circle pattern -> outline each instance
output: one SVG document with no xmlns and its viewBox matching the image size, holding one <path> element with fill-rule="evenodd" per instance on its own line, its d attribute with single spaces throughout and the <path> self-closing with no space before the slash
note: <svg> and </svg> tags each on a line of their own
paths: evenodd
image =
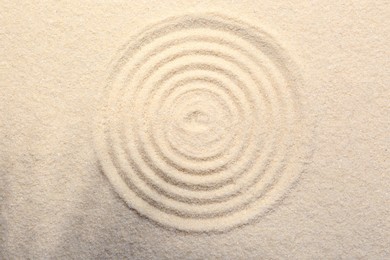
<svg viewBox="0 0 390 260">
<path fill-rule="evenodd" d="M 234 19 L 212 14 L 175 17 L 151 26 L 137 36 L 123 51 L 114 69 L 104 94 L 102 108 L 99 114 L 96 135 L 96 150 L 104 172 L 118 193 L 130 206 L 141 214 L 166 226 L 188 231 L 220 231 L 244 224 L 272 208 L 286 193 L 299 176 L 306 154 L 306 137 L 304 119 L 297 88 L 302 84 L 297 68 L 286 52 L 271 35 L 260 29 Z"/>
</svg>

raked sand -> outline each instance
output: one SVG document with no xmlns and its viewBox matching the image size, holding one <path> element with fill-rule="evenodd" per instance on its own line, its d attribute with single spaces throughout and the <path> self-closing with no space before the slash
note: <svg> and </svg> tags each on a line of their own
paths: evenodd
<svg viewBox="0 0 390 260">
<path fill-rule="evenodd" d="M 286 3 L 166 1 L 162 2 L 88 1 L 84 3 L 32 3 L 25 5 L 2 3 L 1 32 L 0 91 L 0 228 L 0 258 L 129 259 L 293 259 L 342 258 L 385 259 L 390 257 L 390 159 L 390 108 L 388 35 L 390 27 L 385 17 L 390 8 L 384 1 L 373 4 L 362 1 L 346 5 L 336 2 L 318 3 L 298 1 Z"/>
</svg>

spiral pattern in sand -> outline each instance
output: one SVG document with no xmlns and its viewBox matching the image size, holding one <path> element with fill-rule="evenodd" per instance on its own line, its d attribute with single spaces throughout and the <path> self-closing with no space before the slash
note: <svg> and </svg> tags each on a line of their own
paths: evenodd
<svg viewBox="0 0 390 260">
<path fill-rule="evenodd" d="M 220 231 L 243 224 L 269 210 L 290 188 L 301 172 L 305 154 L 304 127 L 297 89 L 301 83 L 295 65 L 272 36 L 262 30 L 236 20 L 217 15 L 189 15 L 166 20 L 148 28 L 127 45 L 114 69 L 104 96 L 96 134 L 97 153 L 105 173 L 121 197 L 139 213 L 164 225 L 186 231 Z"/>
</svg>

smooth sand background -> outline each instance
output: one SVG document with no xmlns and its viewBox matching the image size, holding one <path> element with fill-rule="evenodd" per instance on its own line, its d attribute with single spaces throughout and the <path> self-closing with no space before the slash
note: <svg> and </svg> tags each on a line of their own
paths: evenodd
<svg viewBox="0 0 390 260">
<path fill-rule="evenodd" d="M 226 259 L 291 258 L 295 259 L 332 258 L 386 259 L 390 257 L 390 162 L 389 158 L 390 133 L 389 47 L 389 4 L 385 1 L 329 1 L 325 2 L 317 1 L 212 1 L 147 1 L 132 3 L 123 1 L 49 2 L 1 2 L 0 9 L 0 204 L 0 256 L 5 259 L 26 258 L 117 258 L 144 259 Z M 316 120 L 312 160 L 293 191 L 271 212 L 252 224 L 220 234 L 192 234 L 164 228 L 130 210 L 117 194 L 101 171 L 94 150 L 92 120 L 100 104 L 99 100 L 118 49 L 143 27 L 171 16 L 208 11 L 216 11 L 239 18 L 277 33 L 279 39 L 297 59 L 307 80 L 303 92 L 305 105 Z"/>
</svg>

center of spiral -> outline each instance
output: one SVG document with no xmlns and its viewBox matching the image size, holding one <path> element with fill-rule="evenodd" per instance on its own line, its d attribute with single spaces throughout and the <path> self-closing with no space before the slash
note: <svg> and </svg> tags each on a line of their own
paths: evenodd
<svg viewBox="0 0 390 260">
<path fill-rule="evenodd" d="M 184 126 L 187 130 L 193 131 L 200 132 L 206 131 L 210 122 L 210 118 L 208 114 L 206 112 L 199 110 L 195 110 L 186 114 L 183 120 Z"/>
</svg>

